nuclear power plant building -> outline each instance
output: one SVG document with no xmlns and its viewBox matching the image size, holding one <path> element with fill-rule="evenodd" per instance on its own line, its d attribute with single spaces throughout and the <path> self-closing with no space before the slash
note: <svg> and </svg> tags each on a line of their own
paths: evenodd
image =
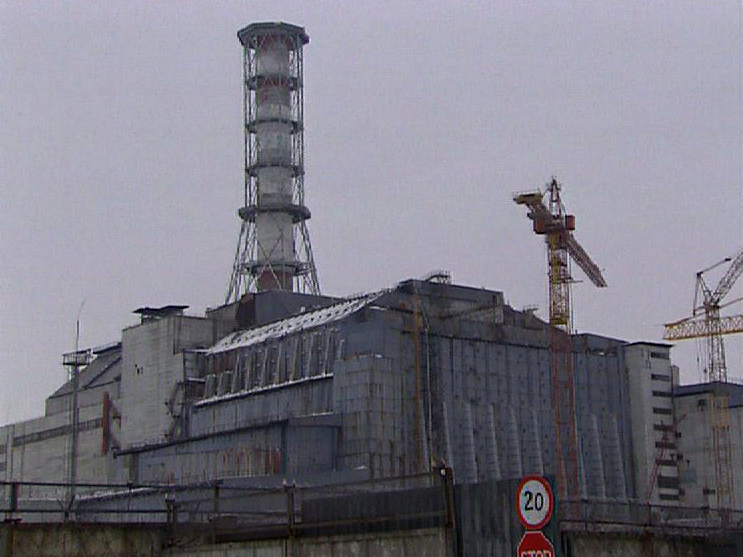
<svg viewBox="0 0 743 557">
<path fill-rule="evenodd" d="M 283 23 L 257 23 L 237 33 L 243 50 L 245 109 L 245 199 L 239 210 L 240 235 L 225 302 L 199 315 L 190 314 L 184 300 L 163 300 L 171 305 L 134 309 L 138 321 L 107 345 L 65 356 L 72 378 L 47 398 L 44 416 L 0 427 L 0 481 L 76 483 L 82 499 L 102 490 L 85 484 L 145 486 L 196 486 L 241 479 L 252 485 L 327 485 L 415 475 L 448 468 L 456 485 L 505 481 L 533 474 L 553 478 L 558 476 L 550 325 L 531 310 L 513 309 L 500 291 L 455 284 L 449 272 L 438 271 L 421 278 L 404 278 L 377 291 L 348 297 L 322 295 L 306 225 L 311 215 L 304 198 L 303 49 L 310 39 L 303 28 Z M 731 490 L 729 509 L 743 509 L 743 384 L 713 382 L 681 386 L 670 343 L 628 341 L 589 333 L 571 334 L 579 499 L 617 505 L 633 503 L 683 508 L 714 509 L 720 506 L 716 483 L 720 472 L 710 457 L 709 410 L 721 394 L 729 397 Z"/>
</svg>

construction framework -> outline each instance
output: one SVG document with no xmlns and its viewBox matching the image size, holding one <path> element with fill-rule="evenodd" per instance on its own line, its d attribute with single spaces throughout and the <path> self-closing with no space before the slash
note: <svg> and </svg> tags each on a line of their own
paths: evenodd
<svg viewBox="0 0 743 557">
<path fill-rule="evenodd" d="M 576 262 L 596 286 L 603 287 L 607 285 L 600 270 L 573 236 L 575 217 L 566 213 L 560 194 L 562 186 L 553 176 L 544 193 L 540 190 L 516 194 L 514 198 L 515 203 L 528 206 L 528 216 L 533 222 L 533 229 L 536 234 L 545 236 L 548 258 L 550 346 L 553 409 L 555 421 L 555 459 L 559 494 L 563 498 L 574 498 L 579 496 L 579 471 L 575 400 L 575 378 L 571 336 L 573 328 L 570 301 L 572 278 L 570 268 L 571 259 Z"/>
<path fill-rule="evenodd" d="M 716 384 L 711 393 L 711 407 L 709 420 L 711 444 L 709 448 L 709 457 L 715 472 L 715 491 L 718 508 L 731 508 L 733 500 L 732 450 L 730 436 L 729 394 L 727 389 L 728 377 L 723 335 L 743 332 L 743 315 L 721 317 L 720 313 L 722 309 L 740 300 L 723 303 L 724 299 L 743 272 L 743 250 L 733 257 L 729 257 L 697 273 L 694 302 L 691 316 L 665 325 L 664 339 L 669 340 L 681 340 L 695 338 L 704 340 L 704 359 L 703 372 L 708 380 Z M 731 263 L 714 290 L 710 288 L 705 279 L 704 274 L 726 263 Z"/>
</svg>

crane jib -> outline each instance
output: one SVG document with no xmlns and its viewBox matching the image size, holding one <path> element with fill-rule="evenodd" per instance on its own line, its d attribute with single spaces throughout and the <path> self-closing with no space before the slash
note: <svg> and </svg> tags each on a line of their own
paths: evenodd
<svg viewBox="0 0 743 557">
<path fill-rule="evenodd" d="M 719 303 L 727 294 L 743 272 L 743 250 L 741 250 L 734 258 L 731 264 L 725 274 L 720 281 L 711 296 L 713 303 Z"/>
</svg>

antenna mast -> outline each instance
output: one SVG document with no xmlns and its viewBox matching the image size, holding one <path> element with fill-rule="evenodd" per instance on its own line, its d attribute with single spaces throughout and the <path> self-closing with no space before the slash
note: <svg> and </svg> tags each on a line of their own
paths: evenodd
<svg viewBox="0 0 743 557">
<path fill-rule="evenodd" d="M 67 368 L 72 384 L 72 390 L 70 420 L 71 438 L 71 445 L 69 457 L 69 475 L 68 479 L 69 485 L 68 512 L 72 510 L 76 497 L 77 475 L 77 462 L 79 439 L 79 406 L 78 402 L 79 380 L 79 370 L 89 364 L 92 358 L 91 350 L 79 350 L 80 328 L 80 316 L 84 303 L 80 307 L 76 323 L 75 352 L 63 354 L 63 365 Z"/>
</svg>

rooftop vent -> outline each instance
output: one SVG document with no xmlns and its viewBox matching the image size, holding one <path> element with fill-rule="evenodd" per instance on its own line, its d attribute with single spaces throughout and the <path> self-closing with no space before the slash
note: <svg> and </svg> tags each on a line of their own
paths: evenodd
<svg viewBox="0 0 743 557">
<path fill-rule="evenodd" d="M 184 305 L 168 305 L 157 308 L 149 307 L 141 307 L 132 312 L 140 315 L 141 323 L 155 320 L 174 315 L 182 315 L 184 310 L 190 306 Z"/>
</svg>

